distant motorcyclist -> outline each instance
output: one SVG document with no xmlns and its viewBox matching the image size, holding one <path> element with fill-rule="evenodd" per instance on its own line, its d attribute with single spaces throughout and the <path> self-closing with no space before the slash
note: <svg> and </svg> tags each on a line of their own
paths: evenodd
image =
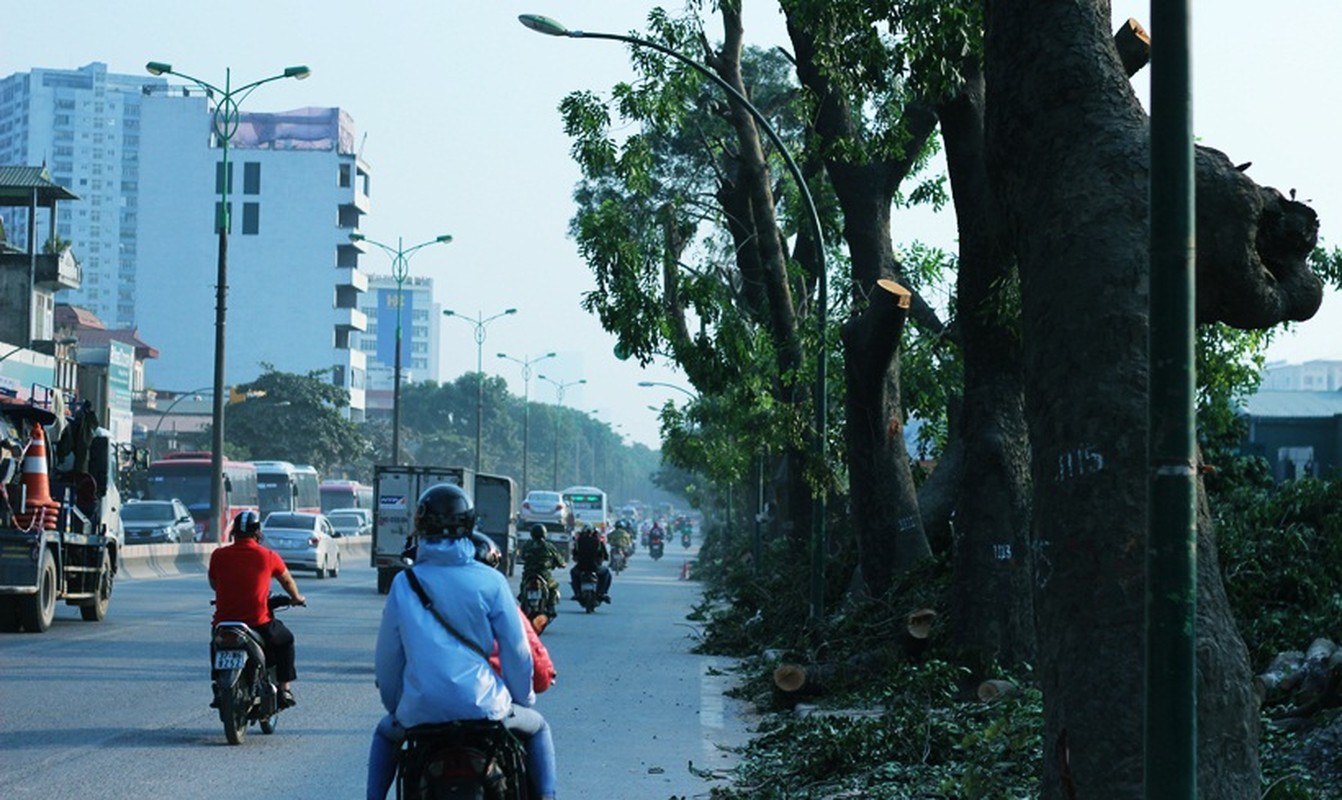
<svg viewBox="0 0 1342 800">
<path fill-rule="evenodd" d="M 614 530 L 609 538 L 609 546 L 612 553 L 618 551 L 623 553 L 627 557 L 632 551 L 633 539 L 629 529 L 631 524 L 625 519 L 620 519 L 617 522 Z"/>
<path fill-rule="evenodd" d="M 605 562 L 609 560 L 609 553 L 606 544 L 593 526 L 589 523 L 583 525 L 578 534 L 574 549 L 575 565 L 570 572 L 573 592 L 573 599 L 577 600 L 579 596 L 580 575 L 585 571 L 594 572 L 598 577 L 598 593 L 602 602 L 611 603 L 609 592 L 612 579 L 612 575 Z"/>
<path fill-rule="evenodd" d="M 553 577 L 552 569 L 566 567 L 567 563 L 562 555 L 546 538 L 546 529 L 544 525 L 536 524 L 530 530 L 530 539 L 520 547 L 523 565 L 522 584 L 524 588 L 533 575 L 540 576 L 548 585 L 547 615 L 552 616 L 557 613 L 560 596 L 559 582 Z"/>
</svg>

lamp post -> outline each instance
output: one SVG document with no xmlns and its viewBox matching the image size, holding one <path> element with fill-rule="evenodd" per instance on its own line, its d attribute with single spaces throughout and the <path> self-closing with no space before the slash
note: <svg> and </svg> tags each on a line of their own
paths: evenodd
<svg viewBox="0 0 1342 800">
<path fill-rule="evenodd" d="M 475 319 L 463 316 L 452 310 L 445 310 L 441 313 L 446 317 L 453 317 L 462 320 L 474 326 L 474 339 L 477 345 L 477 391 L 475 461 L 474 469 L 478 474 L 481 468 L 482 434 L 483 382 L 482 356 L 483 346 L 486 336 L 486 328 L 489 323 L 505 316 L 512 315 L 517 312 L 517 308 L 510 308 L 484 319 L 479 310 Z"/>
<path fill-rule="evenodd" d="M 396 247 L 370 239 L 360 233 L 351 233 L 348 238 L 353 242 L 365 242 L 382 250 L 392 257 L 392 276 L 396 284 L 396 319 L 393 396 L 393 442 L 392 465 L 400 465 L 400 394 L 402 363 L 402 334 L 403 284 L 408 276 L 408 262 L 411 255 L 422 248 L 439 243 L 450 243 L 453 237 L 449 235 L 441 235 L 408 248 L 404 247 L 402 238 L 398 237 Z"/>
<path fill-rule="evenodd" d="M 557 395 L 557 404 L 554 414 L 554 460 L 552 476 L 555 490 L 560 491 L 558 466 L 559 440 L 559 411 L 562 407 L 566 390 L 573 386 L 587 383 L 586 378 L 568 382 L 557 381 L 544 375 L 538 375 L 539 379 L 549 382 L 556 387 Z"/>
<path fill-rule="evenodd" d="M 647 381 L 640 381 L 637 385 L 644 388 L 653 387 L 663 387 L 672 389 L 683 393 L 695 400 L 698 400 L 700 396 L 694 392 L 678 385 L 663 382 Z"/>
<path fill-rule="evenodd" d="M 211 387 L 202 387 L 183 393 L 179 394 L 167 407 L 160 415 L 152 433 L 151 440 L 151 450 L 157 451 L 158 438 L 159 432 L 164 421 L 177 404 L 188 397 L 198 397 L 202 394 L 207 393 L 211 390 Z M 154 452 L 154 457 L 158 458 L 158 453 Z"/>
<path fill-rule="evenodd" d="M 759 110 L 739 91 L 706 66 L 674 50 L 656 42 L 627 35 L 570 30 L 557 21 L 541 15 L 522 14 L 518 20 L 529 29 L 548 35 L 562 37 L 611 40 L 651 49 L 677 60 L 705 76 L 729 94 L 731 98 L 749 113 L 782 155 L 807 210 L 816 240 L 818 265 L 816 322 L 818 330 L 816 387 L 815 392 L 815 452 L 819 467 L 825 467 L 827 456 L 827 326 L 828 322 L 827 273 L 824 236 L 817 209 L 804 177 L 794 159 L 776 131 Z M 824 558 L 826 551 L 826 513 L 827 487 L 822 486 L 813 505 L 811 553 L 811 620 L 817 620 L 823 615 L 824 599 Z"/>
<path fill-rule="evenodd" d="M 281 73 L 234 88 L 231 83 L 231 69 L 225 68 L 225 86 L 221 89 L 195 77 L 174 70 L 170 64 L 151 61 L 146 64 L 146 70 L 152 75 L 172 75 L 195 84 L 209 93 L 221 96 L 213 111 L 213 131 L 221 151 L 217 181 L 220 198 L 217 213 L 218 239 L 212 421 L 210 506 L 212 533 L 216 540 L 220 539 L 226 521 L 222 520 L 223 454 L 225 379 L 227 270 L 227 244 L 230 221 L 229 197 L 231 178 L 228 156 L 230 141 L 240 125 L 239 105 L 259 86 L 273 81 L 290 78 L 302 80 L 310 76 L 311 70 L 305 66 L 288 66 Z"/>
<path fill-rule="evenodd" d="M 530 359 L 519 359 L 501 352 L 496 355 L 501 359 L 509 360 L 522 366 L 524 382 L 524 434 L 522 468 L 522 492 L 524 496 L 529 490 L 528 478 L 529 450 L 529 383 L 531 376 L 531 367 L 538 362 L 557 356 L 555 352 L 550 352 L 538 357 Z"/>
</svg>

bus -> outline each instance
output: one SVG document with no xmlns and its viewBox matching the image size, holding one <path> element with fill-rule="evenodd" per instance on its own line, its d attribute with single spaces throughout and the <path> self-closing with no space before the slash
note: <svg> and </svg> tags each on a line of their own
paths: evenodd
<svg viewBox="0 0 1342 800">
<path fill-rule="evenodd" d="M 590 523 L 603 533 L 610 525 L 609 515 L 610 511 L 606 493 L 599 488 L 588 486 L 571 486 L 560 493 L 573 514 L 575 527 L 579 528 L 584 524 Z"/>
<path fill-rule="evenodd" d="M 361 508 L 373 510 L 376 514 L 373 496 L 373 487 L 349 480 L 323 480 L 320 485 L 320 509 L 323 514 L 336 509 L 349 508 Z"/>
<path fill-rule="evenodd" d="M 224 459 L 222 465 L 224 496 L 219 520 L 210 521 L 211 456 L 210 452 L 184 451 L 170 453 L 151 463 L 147 473 L 145 499 L 166 500 L 177 498 L 186 505 L 195 521 L 196 541 L 225 543 L 229 538 L 229 524 L 236 515 L 246 509 L 259 510 L 256 467 L 251 463 Z"/>
<path fill-rule="evenodd" d="M 260 513 L 263 519 L 272 511 L 317 513 L 321 511 L 321 499 L 319 489 L 319 477 L 315 468 L 309 465 L 295 465 L 286 461 L 255 461 Z"/>
</svg>

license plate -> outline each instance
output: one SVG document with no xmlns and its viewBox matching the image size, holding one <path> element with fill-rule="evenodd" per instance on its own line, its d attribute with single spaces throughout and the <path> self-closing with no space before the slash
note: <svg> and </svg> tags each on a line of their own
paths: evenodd
<svg viewBox="0 0 1342 800">
<path fill-rule="evenodd" d="M 217 651 L 215 657 L 215 669 L 240 669 L 245 665 L 247 654 L 243 651 L 229 650 Z"/>
<path fill-rule="evenodd" d="M 541 597 L 541 592 L 538 590 L 529 590 L 526 595 L 529 600 L 538 601 Z"/>
<path fill-rule="evenodd" d="M 582 591 L 586 592 L 588 591 L 595 592 L 597 587 L 595 583 L 588 583 L 586 582 L 581 585 Z"/>
</svg>

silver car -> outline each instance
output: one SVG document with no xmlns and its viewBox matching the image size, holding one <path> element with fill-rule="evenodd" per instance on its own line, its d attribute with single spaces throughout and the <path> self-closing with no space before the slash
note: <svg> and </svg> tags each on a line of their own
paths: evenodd
<svg viewBox="0 0 1342 800">
<path fill-rule="evenodd" d="M 370 509 L 339 509 L 328 512 L 327 516 L 333 527 L 337 537 L 359 536 L 371 534 L 372 526 L 372 515 Z"/>
<path fill-rule="evenodd" d="M 289 569 L 313 570 L 317 578 L 338 577 L 340 566 L 339 544 L 330 521 L 325 514 L 298 512 L 271 512 L 262 523 L 262 543 L 279 554 Z"/>
<path fill-rule="evenodd" d="M 168 500 L 130 500 L 121 508 L 120 513 L 126 544 L 180 543 L 193 541 L 195 533 L 195 524 L 188 509 L 180 500 L 175 498 Z"/>
</svg>

